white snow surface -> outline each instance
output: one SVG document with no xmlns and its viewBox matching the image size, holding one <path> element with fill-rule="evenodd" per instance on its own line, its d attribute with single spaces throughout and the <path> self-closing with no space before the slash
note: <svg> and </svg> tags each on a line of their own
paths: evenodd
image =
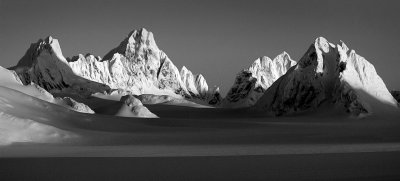
<svg viewBox="0 0 400 181">
<path fill-rule="evenodd" d="M 378 110 L 397 108 L 398 104 L 387 89 L 384 83 L 377 73 L 373 65 L 362 57 L 356 54 L 354 50 L 349 51 L 348 47 L 343 42 L 336 46 L 328 42 L 325 38 L 321 37 L 315 40 L 306 53 L 299 61 L 296 66 L 292 67 L 287 73 L 276 81 L 264 94 L 256 104 L 257 107 L 275 115 L 283 115 L 313 110 L 317 109 L 324 105 L 328 104 L 357 116 L 367 115 L 373 112 L 381 112 Z"/>
<path fill-rule="evenodd" d="M 23 93 L 29 95 L 47 102 L 63 106 L 69 109 L 80 112 L 89 113 L 94 113 L 88 106 L 78 102 L 70 98 L 54 98 L 52 94 L 51 94 L 41 87 L 36 84 L 32 82 L 31 84 L 27 85 L 23 85 L 23 84 L 16 73 L 14 71 L 6 69 L 0 66 L 0 86 L 6 87 Z"/>
<path fill-rule="evenodd" d="M 6 145 L 14 143 L 59 143 L 80 137 L 77 134 L 61 129 L 56 122 L 60 118 L 58 114 L 60 110 L 67 112 L 70 110 L 63 107 L 33 97 L 18 91 L 2 86 L 0 86 L 0 145 Z M 48 114 L 43 117 L 43 113 Z"/>
<path fill-rule="evenodd" d="M 242 107 L 248 107 L 254 105 L 267 89 L 280 77 L 286 73 L 288 69 L 296 64 L 285 51 L 274 58 L 273 60 L 266 56 L 256 59 L 252 65 L 247 69 L 243 70 L 237 74 L 234 84 L 229 91 L 223 101 L 222 104 L 223 107 L 237 108 Z"/>
</svg>

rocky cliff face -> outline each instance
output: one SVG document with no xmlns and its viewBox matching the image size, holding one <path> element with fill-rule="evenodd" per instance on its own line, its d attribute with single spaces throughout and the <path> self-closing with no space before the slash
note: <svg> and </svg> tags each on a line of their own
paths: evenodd
<svg viewBox="0 0 400 181">
<path fill-rule="evenodd" d="M 276 115 L 284 115 L 317 109 L 323 105 L 332 105 L 337 108 L 344 110 L 354 115 L 364 115 L 373 112 L 373 105 L 382 104 L 388 105 L 392 107 L 397 107 L 397 103 L 390 94 L 382 80 L 376 72 L 375 67 L 362 57 L 356 54 L 354 50 L 349 50 L 347 46 L 343 43 L 336 45 L 330 43 L 324 38 L 321 37 L 316 39 L 305 54 L 296 65 L 289 69 L 286 74 L 279 78 L 264 94 L 257 103 L 256 107 Z"/>
<path fill-rule="evenodd" d="M 222 103 L 222 106 L 227 107 L 231 107 L 235 108 L 242 107 L 248 107 L 254 105 L 267 89 L 280 77 L 286 73 L 288 69 L 296 64 L 290 57 L 286 52 L 284 52 L 273 59 L 265 56 L 259 58 L 247 69 L 243 70 L 237 74 L 234 84 L 227 94 Z"/>
</svg>

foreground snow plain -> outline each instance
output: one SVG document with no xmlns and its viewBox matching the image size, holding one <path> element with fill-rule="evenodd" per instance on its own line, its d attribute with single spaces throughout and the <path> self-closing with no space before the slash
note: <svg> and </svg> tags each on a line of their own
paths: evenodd
<svg viewBox="0 0 400 181">
<path fill-rule="evenodd" d="M 36 156 L 45 156 L 47 151 L 50 155 L 67 156 L 72 156 L 80 150 L 82 151 L 74 156 L 91 156 L 83 152 L 96 153 L 92 156 L 131 156 L 150 155 L 154 154 L 159 156 L 166 155 L 218 155 L 222 154 L 231 155 L 262 154 L 279 153 L 279 147 L 286 153 L 291 144 L 294 148 L 288 153 L 317 152 L 349 152 L 356 150 L 372 151 L 377 150 L 381 151 L 399 149 L 398 143 L 400 139 L 398 117 L 398 112 L 387 113 L 383 116 L 378 114 L 364 118 L 352 118 L 344 114 L 339 114 L 335 111 L 322 109 L 318 112 L 286 117 L 269 117 L 249 109 L 229 109 L 189 106 L 167 103 L 145 105 L 151 111 L 161 118 L 141 118 L 119 117 L 114 116 L 121 106 L 119 101 L 94 97 L 89 101 L 83 102 L 99 114 L 90 114 L 77 112 L 62 106 L 39 99 L 10 88 L 0 87 L 1 131 L 1 144 L 9 146 L 1 148 L 2 156 Z M 44 152 L 30 150 L 43 148 Z M 75 151 L 69 154 L 68 147 Z M 158 149 L 164 145 L 167 149 Z M 64 151 L 59 152 L 59 145 Z M 273 150 L 272 145 L 277 146 Z"/>
<path fill-rule="evenodd" d="M 177 104 L 147 104 L 148 109 L 161 118 L 147 118 L 115 117 L 113 113 L 91 114 L 77 112 L 62 106 L 39 99 L 9 88 L 1 87 L 0 96 L 1 123 L 0 170 L 0 180 L 28 180 L 35 178 L 42 180 L 187 180 L 263 180 L 267 179 L 280 180 L 324 180 L 328 178 L 334 180 L 375 180 L 379 179 L 394 180 L 400 178 L 398 171 L 400 167 L 400 126 L 397 113 L 384 116 L 371 116 L 360 119 L 338 114 L 334 111 L 324 110 L 318 113 L 285 117 L 270 117 L 255 113 L 247 109 L 225 109 L 190 106 L 184 106 Z M 94 97 L 85 103 L 98 112 L 103 106 L 119 104 L 117 100 Z"/>
</svg>

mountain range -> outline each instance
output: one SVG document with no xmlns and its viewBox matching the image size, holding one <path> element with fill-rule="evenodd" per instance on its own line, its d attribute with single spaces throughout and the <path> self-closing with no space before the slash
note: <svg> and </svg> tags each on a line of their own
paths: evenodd
<svg viewBox="0 0 400 181">
<path fill-rule="evenodd" d="M 134 30 L 117 46 L 111 50 L 103 57 L 87 54 L 82 54 L 69 58 L 64 57 L 58 40 L 50 36 L 32 44 L 25 54 L 14 67 L 9 68 L 12 73 L 19 77 L 21 83 L 25 85 L 33 84 L 54 95 L 74 95 L 84 98 L 88 98 L 94 94 L 113 95 L 133 95 L 137 98 L 121 98 L 121 102 L 135 102 L 138 97 L 147 99 L 151 95 L 154 103 L 158 99 L 179 100 L 185 100 L 207 106 L 222 108 L 248 109 L 260 111 L 270 115 L 279 116 L 307 112 L 313 112 L 325 108 L 330 108 L 357 116 L 364 116 L 385 109 L 395 109 L 399 107 L 398 102 L 393 97 L 371 63 L 341 42 L 335 46 L 322 37 L 317 38 L 310 46 L 302 58 L 298 61 L 292 60 L 288 53 L 284 52 L 272 59 L 266 56 L 256 59 L 250 67 L 238 73 L 232 86 L 225 97 L 222 97 L 217 86 L 211 89 L 208 85 L 204 76 L 200 74 L 193 74 L 185 65 L 179 70 L 163 51 L 159 49 L 154 39 L 153 33 L 143 28 L 138 30 Z"/>
</svg>

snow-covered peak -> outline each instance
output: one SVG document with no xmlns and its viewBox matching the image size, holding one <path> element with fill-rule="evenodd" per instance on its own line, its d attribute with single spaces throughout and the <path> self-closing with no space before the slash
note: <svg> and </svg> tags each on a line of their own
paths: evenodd
<svg viewBox="0 0 400 181">
<path fill-rule="evenodd" d="M 131 31 L 127 37 L 121 42 L 119 46 L 113 49 L 103 57 L 108 60 L 112 58 L 112 56 L 116 53 L 123 55 L 130 60 L 138 62 L 136 63 L 141 63 L 141 60 L 159 60 L 160 58 L 161 51 L 158 47 L 156 43 L 152 32 L 148 31 L 144 28 L 139 29 Z"/>
<path fill-rule="evenodd" d="M 207 95 L 208 91 L 208 85 L 205 78 L 204 78 L 202 74 L 198 74 L 196 77 L 195 85 L 196 85 L 197 90 L 199 93 L 201 97 L 205 97 Z"/>
<path fill-rule="evenodd" d="M 116 114 L 117 116 L 126 117 L 134 117 L 153 118 L 157 118 L 157 116 L 151 112 L 144 106 L 140 100 L 131 95 L 121 96 L 120 102 L 122 102 L 122 106 L 121 107 Z"/>
<path fill-rule="evenodd" d="M 109 87 L 105 85 L 90 81 L 76 75 L 64 56 L 63 56 L 60 45 L 57 39 L 50 36 L 44 39 L 40 39 L 37 43 L 33 43 L 22 58 L 20 60 L 16 66 L 9 68 L 16 71 L 21 80 L 26 86 L 33 82 L 51 93 L 66 90 L 80 94 L 80 96 L 87 96 L 94 92 L 102 92 L 109 89 Z M 73 63 L 77 64 L 79 59 L 86 59 L 79 55 Z M 82 68 L 80 65 L 78 68 Z"/>
<path fill-rule="evenodd" d="M 186 86 L 186 87 L 190 94 L 194 97 L 205 99 L 207 97 L 208 91 L 208 85 L 205 79 L 202 74 L 195 75 L 189 70 L 184 66 L 183 66 L 180 72 L 180 75 L 182 79 L 182 81 Z"/>
<path fill-rule="evenodd" d="M 296 64 L 296 62 L 292 60 L 287 52 L 283 52 L 272 59 L 266 56 L 261 57 L 255 60 L 249 68 L 241 71 L 237 76 L 234 84 L 223 101 L 223 106 L 228 107 L 247 107 L 255 104 L 257 100 L 261 97 L 264 91 L 269 87 L 280 77 L 286 73 L 288 69 Z"/>
<path fill-rule="evenodd" d="M 353 114 L 354 115 L 361 115 L 371 113 L 379 106 L 388 105 L 393 107 L 397 107 L 397 103 L 390 94 L 381 78 L 380 78 L 372 64 L 357 54 L 352 49 L 349 53 L 349 48 L 342 42 L 336 46 L 330 43 L 324 38 L 320 37 L 312 44 L 303 57 L 299 60 L 297 65 L 290 69 L 267 90 L 257 103 L 257 107 L 265 109 L 276 115 L 288 114 L 298 112 L 312 110 L 319 108 L 322 104 L 327 105 L 333 105 Z"/>
<path fill-rule="evenodd" d="M 261 57 L 255 60 L 248 69 L 251 73 L 255 74 L 259 73 L 257 72 L 259 71 L 267 66 L 272 63 L 272 61 L 269 57 L 265 56 Z"/>
<path fill-rule="evenodd" d="M 14 67 L 23 80 L 24 84 L 28 84 L 33 81 L 47 90 L 54 90 L 61 91 L 66 88 L 71 89 L 81 90 L 87 94 L 100 89 L 91 87 L 85 88 L 79 86 L 88 86 L 85 82 L 93 82 L 99 85 L 102 93 L 105 89 L 101 88 L 121 89 L 138 95 L 143 94 L 168 95 L 180 98 L 192 98 L 207 99 L 208 86 L 203 76 L 196 76 L 189 70 L 185 67 L 180 71 L 162 50 L 159 49 L 154 39 L 153 33 L 143 28 L 131 31 L 128 35 L 117 47 L 113 49 L 102 58 L 91 54 L 80 54 L 67 60 L 63 56 L 58 40 L 51 36 L 32 45 L 18 65 Z"/>
<path fill-rule="evenodd" d="M 286 73 L 287 69 L 294 65 L 296 62 L 291 59 L 290 55 L 286 52 L 284 51 L 273 59 L 268 58 L 270 57 L 264 56 L 259 58 L 254 61 L 254 62 L 247 70 L 252 73 L 252 75 L 256 78 L 260 79 L 264 78 L 265 79 L 267 77 L 262 77 L 268 74 L 276 78 L 279 77 L 285 73 Z"/>
<path fill-rule="evenodd" d="M 57 39 L 55 39 L 51 36 L 50 36 L 44 39 L 39 39 L 36 43 L 32 43 L 30 47 L 26 52 L 25 54 L 14 68 L 19 67 L 19 68 L 26 67 L 30 67 L 34 64 L 36 64 L 39 56 L 51 56 L 55 58 L 50 58 L 50 60 L 55 59 L 65 63 L 67 61 L 66 60 L 62 53 L 60 45 Z"/>
<path fill-rule="evenodd" d="M 386 105 L 390 105 L 395 107 L 399 106 L 397 102 L 390 93 L 387 88 L 385 84 L 381 78 L 378 74 L 374 66 L 363 57 L 357 54 L 354 49 L 347 54 L 342 53 L 339 55 L 344 56 L 340 58 L 339 65 L 342 65 L 342 70 L 344 66 L 346 68 L 341 72 L 340 77 L 341 82 L 347 86 L 344 87 L 348 90 L 351 89 L 358 95 L 359 101 L 369 113 L 373 111 L 375 105 L 374 101 L 370 101 L 371 97 L 375 100 Z M 342 49 L 343 53 L 346 49 Z"/>
<path fill-rule="evenodd" d="M 143 44 L 153 49 L 158 49 L 158 47 L 154 39 L 153 33 L 148 31 L 144 28 L 142 28 L 138 30 L 133 30 L 128 37 L 129 37 L 128 42 L 130 44 Z"/>
<path fill-rule="evenodd" d="M 184 66 L 183 66 L 180 72 L 180 76 L 184 85 L 185 85 L 187 89 L 192 96 L 195 96 L 199 94 L 199 93 L 196 87 L 195 82 L 194 76 L 190 70 L 189 70 Z"/>
</svg>

